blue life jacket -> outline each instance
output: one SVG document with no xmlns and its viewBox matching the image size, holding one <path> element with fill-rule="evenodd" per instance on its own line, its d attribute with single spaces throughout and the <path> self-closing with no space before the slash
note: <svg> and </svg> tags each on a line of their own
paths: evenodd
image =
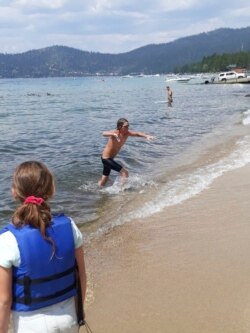
<svg viewBox="0 0 250 333">
<path fill-rule="evenodd" d="M 55 253 L 53 256 L 53 251 L 52 244 L 43 238 L 39 230 L 28 225 L 18 228 L 12 224 L 8 224 L 1 232 L 10 231 L 16 238 L 20 252 L 21 262 L 19 267 L 13 267 L 13 298 L 12 309 L 16 311 L 31 311 L 57 303 L 76 295 L 75 260 L 75 250 L 73 234 L 70 219 L 63 215 L 54 215 L 51 224 L 46 230 L 46 234 L 55 242 Z"/>
</svg>

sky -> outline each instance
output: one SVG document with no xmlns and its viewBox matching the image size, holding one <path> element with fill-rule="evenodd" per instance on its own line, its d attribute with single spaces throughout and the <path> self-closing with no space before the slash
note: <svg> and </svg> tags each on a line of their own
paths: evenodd
<svg viewBox="0 0 250 333">
<path fill-rule="evenodd" d="M 180 38 L 214 30 L 220 28 L 240 28 L 250 26 L 250 0 L 245 0 L 0 0 L 0 53 L 21 53 L 29 50 L 38 49 L 54 45 L 60 45 L 72 47 L 85 51 L 117 54 L 130 51 L 142 46 L 153 44 L 167 43 Z"/>
</svg>

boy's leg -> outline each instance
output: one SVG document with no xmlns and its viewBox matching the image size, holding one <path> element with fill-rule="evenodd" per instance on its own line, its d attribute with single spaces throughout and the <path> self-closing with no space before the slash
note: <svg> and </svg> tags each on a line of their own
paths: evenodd
<svg viewBox="0 0 250 333">
<path fill-rule="evenodd" d="M 108 181 L 111 170 L 111 168 L 108 162 L 109 161 L 102 158 L 101 161 L 102 159 L 103 167 L 103 173 L 101 179 L 98 181 L 98 185 L 101 186 L 105 186 L 105 185 L 107 182 Z"/>
<path fill-rule="evenodd" d="M 122 187 L 126 184 L 127 180 L 127 179 L 129 175 L 128 171 L 126 169 L 122 168 L 120 172 L 120 174 L 122 178 L 121 181 L 122 179 Z"/>
<path fill-rule="evenodd" d="M 128 178 L 129 176 L 129 175 L 128 171 L 124 168 L 122 168 L 120 172 L 120 175 L 125 178 Z"/>
<path fill-rule="evenodd" d="M 107 182 L 109 178 L 109 176 L 102 175 L 101 179 L 98 181 L 98 185 L 101 186 L 105 186 L 105 185 Z"/>
<path fill-rule="evenodd" d="M 124 190 L 124 186 L 126 185 L 129 174 L 127 170 L 123 168 L 122 168 L 120 172 L 121 180 L 121 189 Z"/>
<path fill-rule="evenodd" d="M 125 183 L 127 178 L 128 178 L 128 172 L 126 169 L 122 168 L 122 166 L 116 162 L 111 158 L 107 159 L 103 159 L 102 157 L 102 162 L 104 167 L 103 170 L 103 174 L 101 178 L 98 183 L 99 186 L 103 186 L 107 183 L 111 169 L 116 171 L 119 172 L 122 178 L 123 184 Z"/>
</svg>

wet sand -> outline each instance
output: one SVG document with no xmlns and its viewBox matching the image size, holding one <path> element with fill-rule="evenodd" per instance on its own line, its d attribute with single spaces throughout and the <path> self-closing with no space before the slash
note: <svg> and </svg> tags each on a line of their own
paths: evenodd
<svg viewBox="0 0 250 333">
<path fill-rule="evenodd" d="M 195 333 L 246 333 L 250 331 L 250 171 L 250 165 L 226 174 L 215 181 L 211 187 L 197 196 L 178 205 L 167 208 L 162 212 L 144 220 L 136 220 L 115 229 L 90 245 L 86 250 L 86 259 L 89 278 L 89 289 L 86 307 L 87 320 L 94 333 Z"/>
</svg>

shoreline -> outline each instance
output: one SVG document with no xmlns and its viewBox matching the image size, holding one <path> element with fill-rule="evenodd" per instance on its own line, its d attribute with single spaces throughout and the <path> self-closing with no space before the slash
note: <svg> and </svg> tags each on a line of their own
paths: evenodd
<svg viewBox="0 0 250 333">
<path fill-rule="evenodd" d="M 210 188 L 181 204 L 169 207 L 162 212 L 141 220 L 136 220 L 112 230 L 86 247 L 86 265 L 89 277 L 89 288 L 86 305 L 86 318 L 93 332 L 136 333 L 158 332 L 181 333 L 226 333 L 250 332 L 250 262 L 248 255 L 250 248 L 250 211 L 248 200 L 250 193 L 250 164 L 244 167 L 227 173 L 216 179 Z"/>
</svg>

